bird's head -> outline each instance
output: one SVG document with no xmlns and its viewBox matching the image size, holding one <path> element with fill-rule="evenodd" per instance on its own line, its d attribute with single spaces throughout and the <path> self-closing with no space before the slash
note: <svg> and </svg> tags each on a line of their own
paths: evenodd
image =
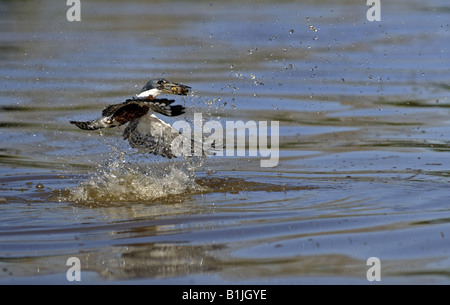
<svg viewBox="0 0 450 305">
<path fill-rule="evenodd" d="M 141 91 L 137 96 L 139 98 L 154 98 L 159 95 L 165 93 L 169 94 L 182 95 L 187 95 L 190 91 L 191 87 L 184 85 L 176 83 L 169 82 L 168 80 L 161 78 L 156 78 L 151 80 L 143 87 Z"/>
</svg>

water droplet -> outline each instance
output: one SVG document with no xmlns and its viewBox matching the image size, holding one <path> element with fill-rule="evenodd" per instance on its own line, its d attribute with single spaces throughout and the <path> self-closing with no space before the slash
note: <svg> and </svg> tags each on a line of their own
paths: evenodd
<svg viewBox="0 0 450 305">
<path fill-rule="evenodd" d="M 313 25 L 309 24 L 309 29 L 315 32 L 317 32 L 317 30 Z"/>
</svg>

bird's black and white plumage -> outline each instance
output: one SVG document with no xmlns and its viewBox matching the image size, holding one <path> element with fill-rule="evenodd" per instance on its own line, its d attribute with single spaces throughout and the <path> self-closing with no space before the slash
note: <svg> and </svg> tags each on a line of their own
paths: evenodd
<svg viewBox="0 0 450 305">
<path fill-rule="evenodd" d="M 177 116 L 185 113 L 185 108 L 180 105 L 172 105 L 174 100 L 164 99 L 156 99 L 155 97 L 163 93 L 168 93 L 178 95 L 187 95 L 190 91 L 191 87 L 184 85 L 170 82 L 161 78 L 150 80 L 143 88 L 138 95 L 120 104 L 108 105 L 102 112 L 102 117 L 98 119 L 90 121 L 71 121 L 69 122 L 84 130 L 95 130 L 105 128 L 109 128 L 128 124 L 123 134 L 124 138 L 128 140 L 131 146 L 142 151 L 170 158 L 177 156 L 173 152 L 171 144 L 180 134 L 177 130 L 167 123 L 150 113 L 150 111 L 167 116 Z"/>
<path fill-rule="evenodd" d="M 154 112 L 169 116 L 177 116 L 184 113 L 185 108 L 180 105 L 171 106 L 174 101 L 175 100 L 161 99 L 131 98 L 133 99 L 127 99 L 124 103 L 111 105 L 107 106 L 102 112 L 102 117 L 96 120 L 81 122 L 83 121 L 70 121 L 71 124 L 74 124 L 80 128 L 86 130 L 95 130 L 105 128 L 110 128 L 122 125 L 140 118 L 145 115 L 151 110 Z"/>
</svg>

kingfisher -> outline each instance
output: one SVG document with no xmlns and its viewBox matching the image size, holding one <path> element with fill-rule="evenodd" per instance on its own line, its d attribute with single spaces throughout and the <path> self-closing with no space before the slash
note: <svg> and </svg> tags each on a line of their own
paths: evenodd
<svg viewBox="0 0 450 305">
<path fill-rule="evenodd" d="M 69 122 L 84 130 L 95 130 L 120 126 L 128 123 L 123 133 L 123 138 L 129 141 L 131 146 L 140 150 L 169 158 L 176 157 L 172 151 L 171 146 L 172 141 L 181 134 L 168 123 L 158 118 L 153 112 L 171 117 L 178 116 L 185 113 L 185 108 L 180 105 L 171 105 L 176 101 L 169 99 L 156 97 L 164 93 L 178 95 L 186 95 L 191 91 L 191 87 L 182 84 L 170 82 L 163 78 L 156 78 L 148 81 L 141 91 L 141 92 L 122 103 L 110 105 L 103 109 L 101 118 L 90 121 L 71 121 Z"/>
</svg>

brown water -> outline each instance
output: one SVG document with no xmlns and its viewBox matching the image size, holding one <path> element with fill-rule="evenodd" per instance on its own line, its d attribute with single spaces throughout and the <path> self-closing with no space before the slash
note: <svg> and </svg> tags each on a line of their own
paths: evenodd
<svg viewBox="0 0 450 305">
<path fill-rule="evenodd" d="M 381 22 L 367 22 L 367 7 L 360 1 L 304 1 L 260 2 L 224 1 L 149 2 L 143 1 L 81 1 L 81 22 L 67 22 L 65 2 L 55 6 L 54 1 L 5 1 L 0 3 L 0 216 L 0 283 L 66 283 L 67 258 L 80 258 L 82 283 L 368 283 L 366 259 L 376 256 L 381 260 L 382 283 L 448 283 L 450 278 L 450 214 L 449 177 L 450 5 L 444 1 L 396 1 L 396 5 L 382 1 Z M 206 160 L 168 160 L 136 153 L 121 137 L 122 128 L 98 132 L 85 132 L 68 123 L 71 119 L 94 119 L 109 103 L 118 103 L 134 94 L 152 77 L 163 77 L 192 86 L 194 94 L 177 100 L 189 109 L 184 118 L 191 123 L 193 112 L 201 112 L 207 120 L 280 121 L 280 160 L 277 167 L 261 168 L 259 157 L 211 157 Z"/>
</svg>

